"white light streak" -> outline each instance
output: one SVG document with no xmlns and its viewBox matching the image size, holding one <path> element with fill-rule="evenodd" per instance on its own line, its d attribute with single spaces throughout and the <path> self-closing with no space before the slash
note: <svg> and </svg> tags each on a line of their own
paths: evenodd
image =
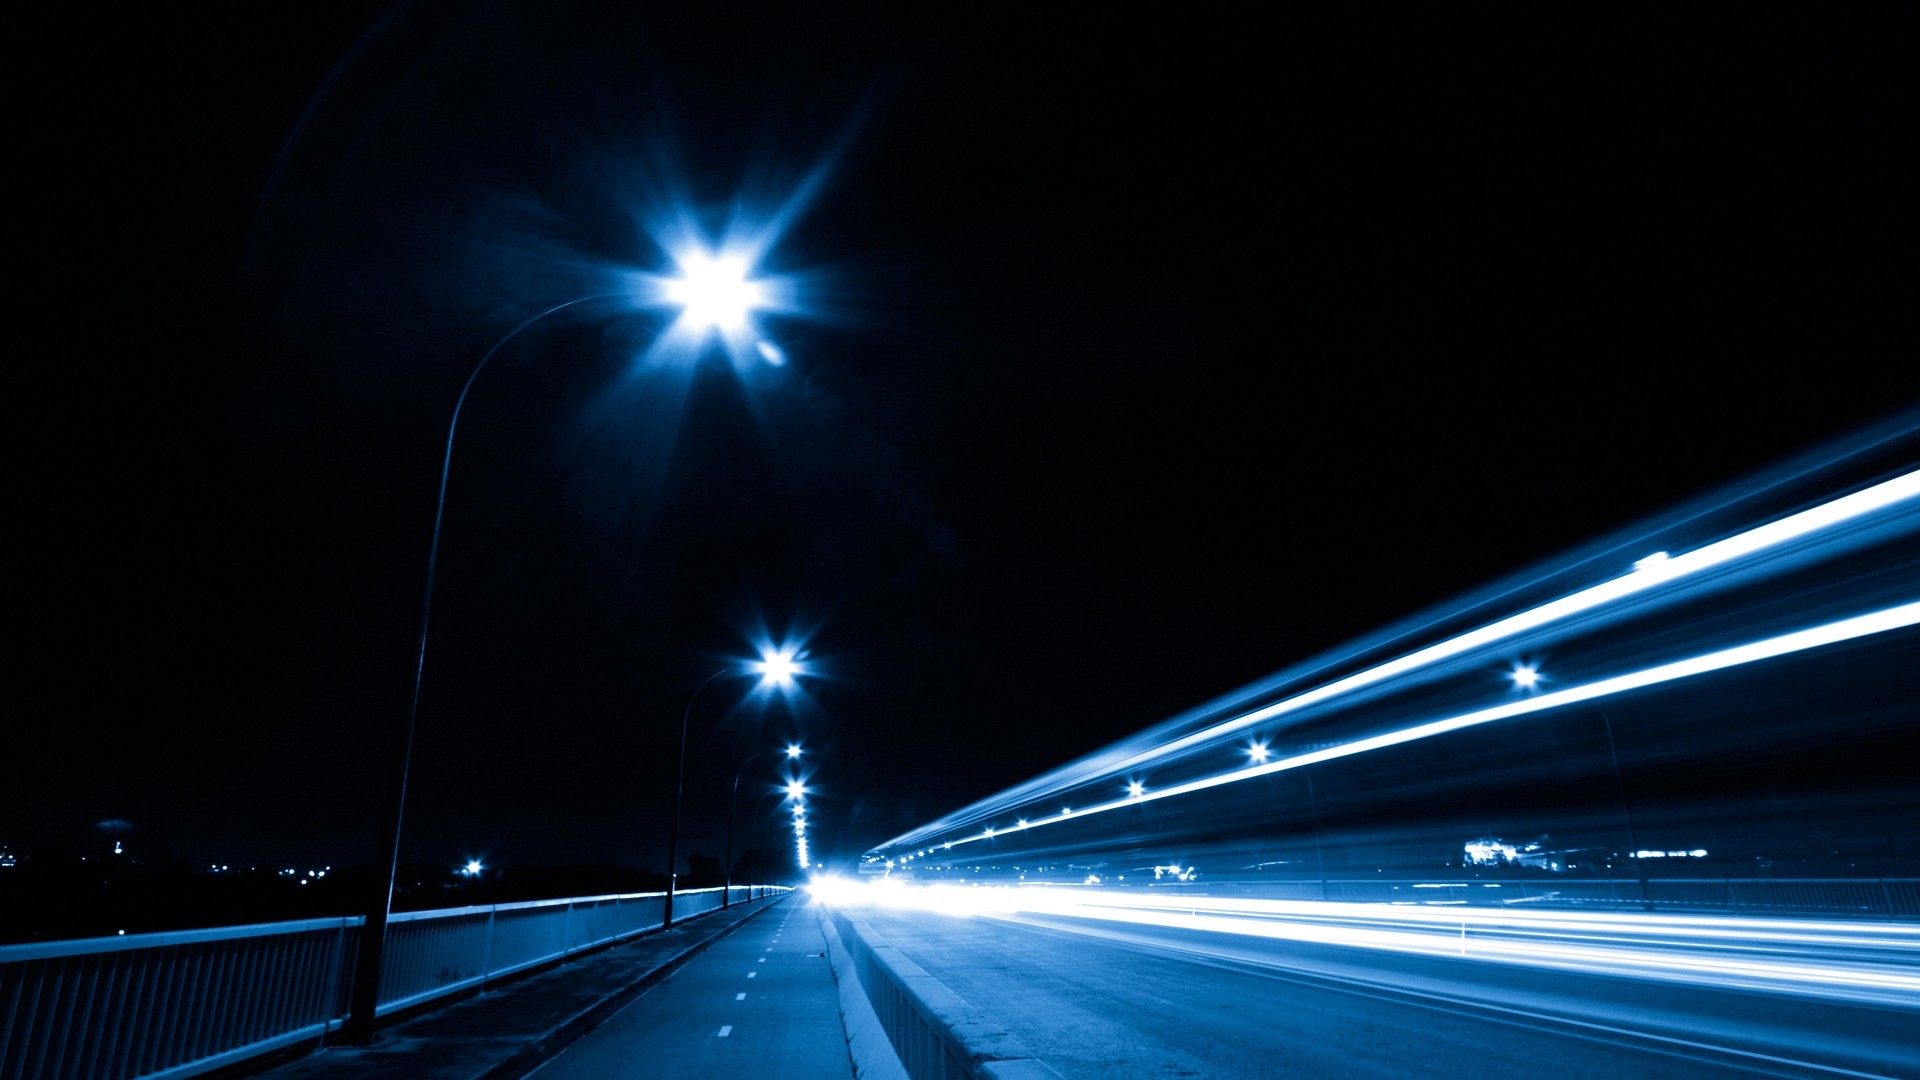
<svg viewBox="0 0 1920 1080">
<path fill-rule="evenodd" d="M 1681 580 L 1920 497 L 1920 471 L 1916 471 L 1681 555 L 1642 559 L 1631 573 L 1495 622 L 1179 738 L 1115 766 L 1118 770 L 1141 766 L 1277 717 L 1601 607 L 1661 585 Z"/>
<path fill-rule="evenodd" d="M 1041 915 L 1441 957 L 1456 958 L 1858 1001 L 1920 1009 L 1920 972 L 1911 961 L 1920 951 L 1920 925 L 1909 923 L 1866 924 L 1836 921 L 1359 904 L 1189 896 L 1123 895 L 1087 886 L 966 889 L 948 886 L 895 887 L 845 888 L 830 899 L 849 906 L 865 903 L 959 915 L 1004 918 Z"/>
<path fill-rule="evenodd" d="M 1594 682 L 1441 719 L 1146 792 L 1131 792 L 1127 797 L 1075 811 L 1075 819 L 1336 759 L 1399 745 L 1463 729 L 1592 700 L 1905 627 L 1920 623 L 1920 600 L 1727 649 Z M 1068 815 L 1060 814 L 1027 822 L 1025 828 L 1035 828 L 1064 820 Z M 975 835 L 956 839 L 949 844 L 961 844 L 990 838 L 995 832 L 990 827 Z"/>
</svg>

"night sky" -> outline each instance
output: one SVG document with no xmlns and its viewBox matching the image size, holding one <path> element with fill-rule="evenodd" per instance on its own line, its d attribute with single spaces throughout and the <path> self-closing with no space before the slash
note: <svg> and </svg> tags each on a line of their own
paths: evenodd
<svg viewBox="0 0 1920 1080">
<path fill-rule="evenodd" d="M 1904 4 L 1694 16 L 1471 5 L 1130 16 L 885 6 L 417 3 L 21 16 L 20 47 L 49 54 L 16 148 L 14 402 L 14 682 L 0 840 L 23 849 L 102 818 L 135 822 L 183 860 L 343 865 L 372 860 L 391 739 L 405 715 L 446 426 L 466 376 L 523 319 L 668 263 L 651 223 L 675 206 L 705 231 L 791 212 L 761 270 L 793 280 L 798 306 L 760 324 L 788 362 L 642 364 L 671 314 L 612 301 L 582 302 L 511 337 L 475 381 L 454 443 L 401 858 L 665 866 L 679 721 L 696 686 L 764 636 L 804 642 L 814 673 L 801 697 L 763 706 L 744 677 L 709 683 L 692 708 L 682 853 L 721 854 L 731 781 L 752 753 L 804 740 L 818 856 L 832 862 L 1343 642 L 1916 406 L 1912 13 Z M 772 752 L 742 771 L 737 851 L 758 807 L 777 828 Z"/>
</svg>

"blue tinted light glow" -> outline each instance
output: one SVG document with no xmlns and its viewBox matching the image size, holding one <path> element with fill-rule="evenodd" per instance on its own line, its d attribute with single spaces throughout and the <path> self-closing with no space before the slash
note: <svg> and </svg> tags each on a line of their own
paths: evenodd
<svg viewBox="0 0 1920 1080">
<path fill-rule="evenodd" d="M 1128 798 L 1084 809 L 1073 815 L 1078 818 L 1142 802 L 1148 802 L 1246 780 L 1315 763 L 1399 745 L 1471 727 L 1553 709 L 1897 629 L 1920 624 L 1920 600 L 1846 619 L 1605 679 L 1420 724 L 1226 772 L 1146 793 L 1130 784 Z M 992 829 L 958 839 L 953 843 L 966 843 L 992 837 Z M 1062 820 L 1062 815 L 1030 822 L 1035 827 Z"/>
</svg>

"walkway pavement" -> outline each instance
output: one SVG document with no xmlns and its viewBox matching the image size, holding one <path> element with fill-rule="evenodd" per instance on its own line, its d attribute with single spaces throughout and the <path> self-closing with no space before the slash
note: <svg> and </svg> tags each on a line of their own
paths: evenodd
<svg viewBox="0 0 1920 1080">
<path fill-rule="evenodd" d="M 766 1077 L 782 1080 L 856 1080 L 832 961 L 816 908 L 790 902 L 732 932 L 665 981 L 542 1064 L 528 1080 L 607 1080 L 611 1078 Z"/>
<path fill-rule="evenodd" d="M 304 1056 L 246 1074 L 263 1080 L 519 1080 L 752 919 L 764 916 L 775 921 L 805 905 L 804 894 L 789 893 L 690 918 L 667 931 L 648 934 L 378 1030 L 371 1046 L 326 1045 Z M 834 1037 L 846 1046 L 837 1010 L 833 1011 Z"/>
</svg>

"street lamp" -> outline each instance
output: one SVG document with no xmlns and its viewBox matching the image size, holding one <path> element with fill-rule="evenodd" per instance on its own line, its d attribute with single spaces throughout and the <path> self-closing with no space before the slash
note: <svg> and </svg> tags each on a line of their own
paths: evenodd
<svg viewBox="0 0 1920 1080">
<path fill-rule="evenodd" d="M 749 756 L 742 764 L 734 777 L 729 807 L 727 852 L 725 867 L 725 888 L 723 892 L 723 909 L 730 907 L 733 861 L 733 845 L 735 820 L 737 816 L 737 798 L 740 779 L 747 765 L 765 754 L 767 750 L 760 750 Z M 797 760 L 802 752 L 798 744 L 789 744 L 784 751 L 787 760 Z M 748 885 L 751 889 L 751 872 Z"/>
<path fill-rule="evenodd" d="M 768 299 L 768 283 L 749 281 L 750 259 L 736 254 L 714 257 L 692 247 L 676 257 L 682 273 L 675 279 L 650 279 L 652 296 L 635 289 L 596 293 L 555 304 L 521 321 L 498 338 L 469 373 L 457 397 L 448 426 L 426 568 L 408 708 L 394 744 L 375 871 L 386 875 L 384 891 L 371 899 L 361 931 L 355 975 L 342 1038 L 351 1045 L 368 1045 L 372 1041 L 386 934 L 397 872 L 397 859 L 425 653 L 439 541 L 442 529 L 453 444 L 462 408 L 480 372 L 507 342 L 546 317 L 580 304 L 609 299 L 681 307 L 682 316 L 662 339 L 705 341 L 711 331 L 719 331 L 732 347 L 750 328 L 750 311 Z M 759 342 L 760 353 L 771 362 L 784 357 L 771 342 Z"/>
<path fill-rule="evenodd" d="M 1309 798 L 1310 820 L 1312 824 L 1316 846 L 1316 860 L 1322 881 L 1322 901 L 1330 899 L 1328 879 L 1320 830 L 1317 815 L 1317 803 L 1310 774 L 1302 767 L 1300 774 L 1306 785 Z M 1263 741 L 1255 741 L 1248 747 L 1247 751 L 1252 763 L 1266 762 L 1270 754 L 1267 743 Z"/>
<path fill-rule="evenodd" d="M 720 676 L 742 671 L 739 665 L 729 665 L 712 672 L 690 695 L 684 709 L 680 731 L 675 801 L 669 849 L 669 884 L 664 905 L 662 930 L 672 927 L 674 902 L 677 889 L 677 851 L 682 815 L 688 722 L 694 704 L 702 690 Z M 760 674 L 762 686 L 789 687 L 800 670 L 791 650 L 769 650 L 759 660 L 746 666 L 748 673 Z"/>
<path fill-rule="evenodd" d="M 1628 856 L 1633 862 L 1643 907 L 1647 912 L 1655 909 L 1649 893 L 1644 860 L 1639 857 L 1633 817 L 1615 742 L 1610 716 L 1604 706 L 1598 706 L 1602 718 L 1624 824 L 1627 836 Z M 1517 690 L 1530 690 L 1537 686 L 1541 678 L 1533 664 L 1517 665 L 1511 676 Z"/>
<path fill-rule="evenodd" d="M 372 1041 L 386 931 L 396 879 L 398 848 L 426 647 L 438 547 L 442 528 L 453 444 L 462 408 L 479 374 L 502 347 L 529 326 L 557 312 L 590 301 L 621 297 L 623 293 L 599 293 L 560 303 L 524 319 L 496 340 L 468 375 L 457 397 L 448 428 L 429 547 L 408 707 L 395 741 L 375 872 L 385 874 L 385 890 L 370 902 L 361 932 L 348 1017 L 343 1027 L 343 1038 L 352 1045 L 366 1045 Z"/>
<path fill-rule="evenodd" d="M 803 781 L 799 779 L 790 779 L 785 788 L 787 798 L 793 802 L 792 812 L 793 818 L 792 827 L 795 835 L 796 847 L 796 855 L 799 867 L 804 870 L 809 868 L 809 862 L 805 832 L 806 823 L 804 798 L 808 791 Z"/>
</svg>

